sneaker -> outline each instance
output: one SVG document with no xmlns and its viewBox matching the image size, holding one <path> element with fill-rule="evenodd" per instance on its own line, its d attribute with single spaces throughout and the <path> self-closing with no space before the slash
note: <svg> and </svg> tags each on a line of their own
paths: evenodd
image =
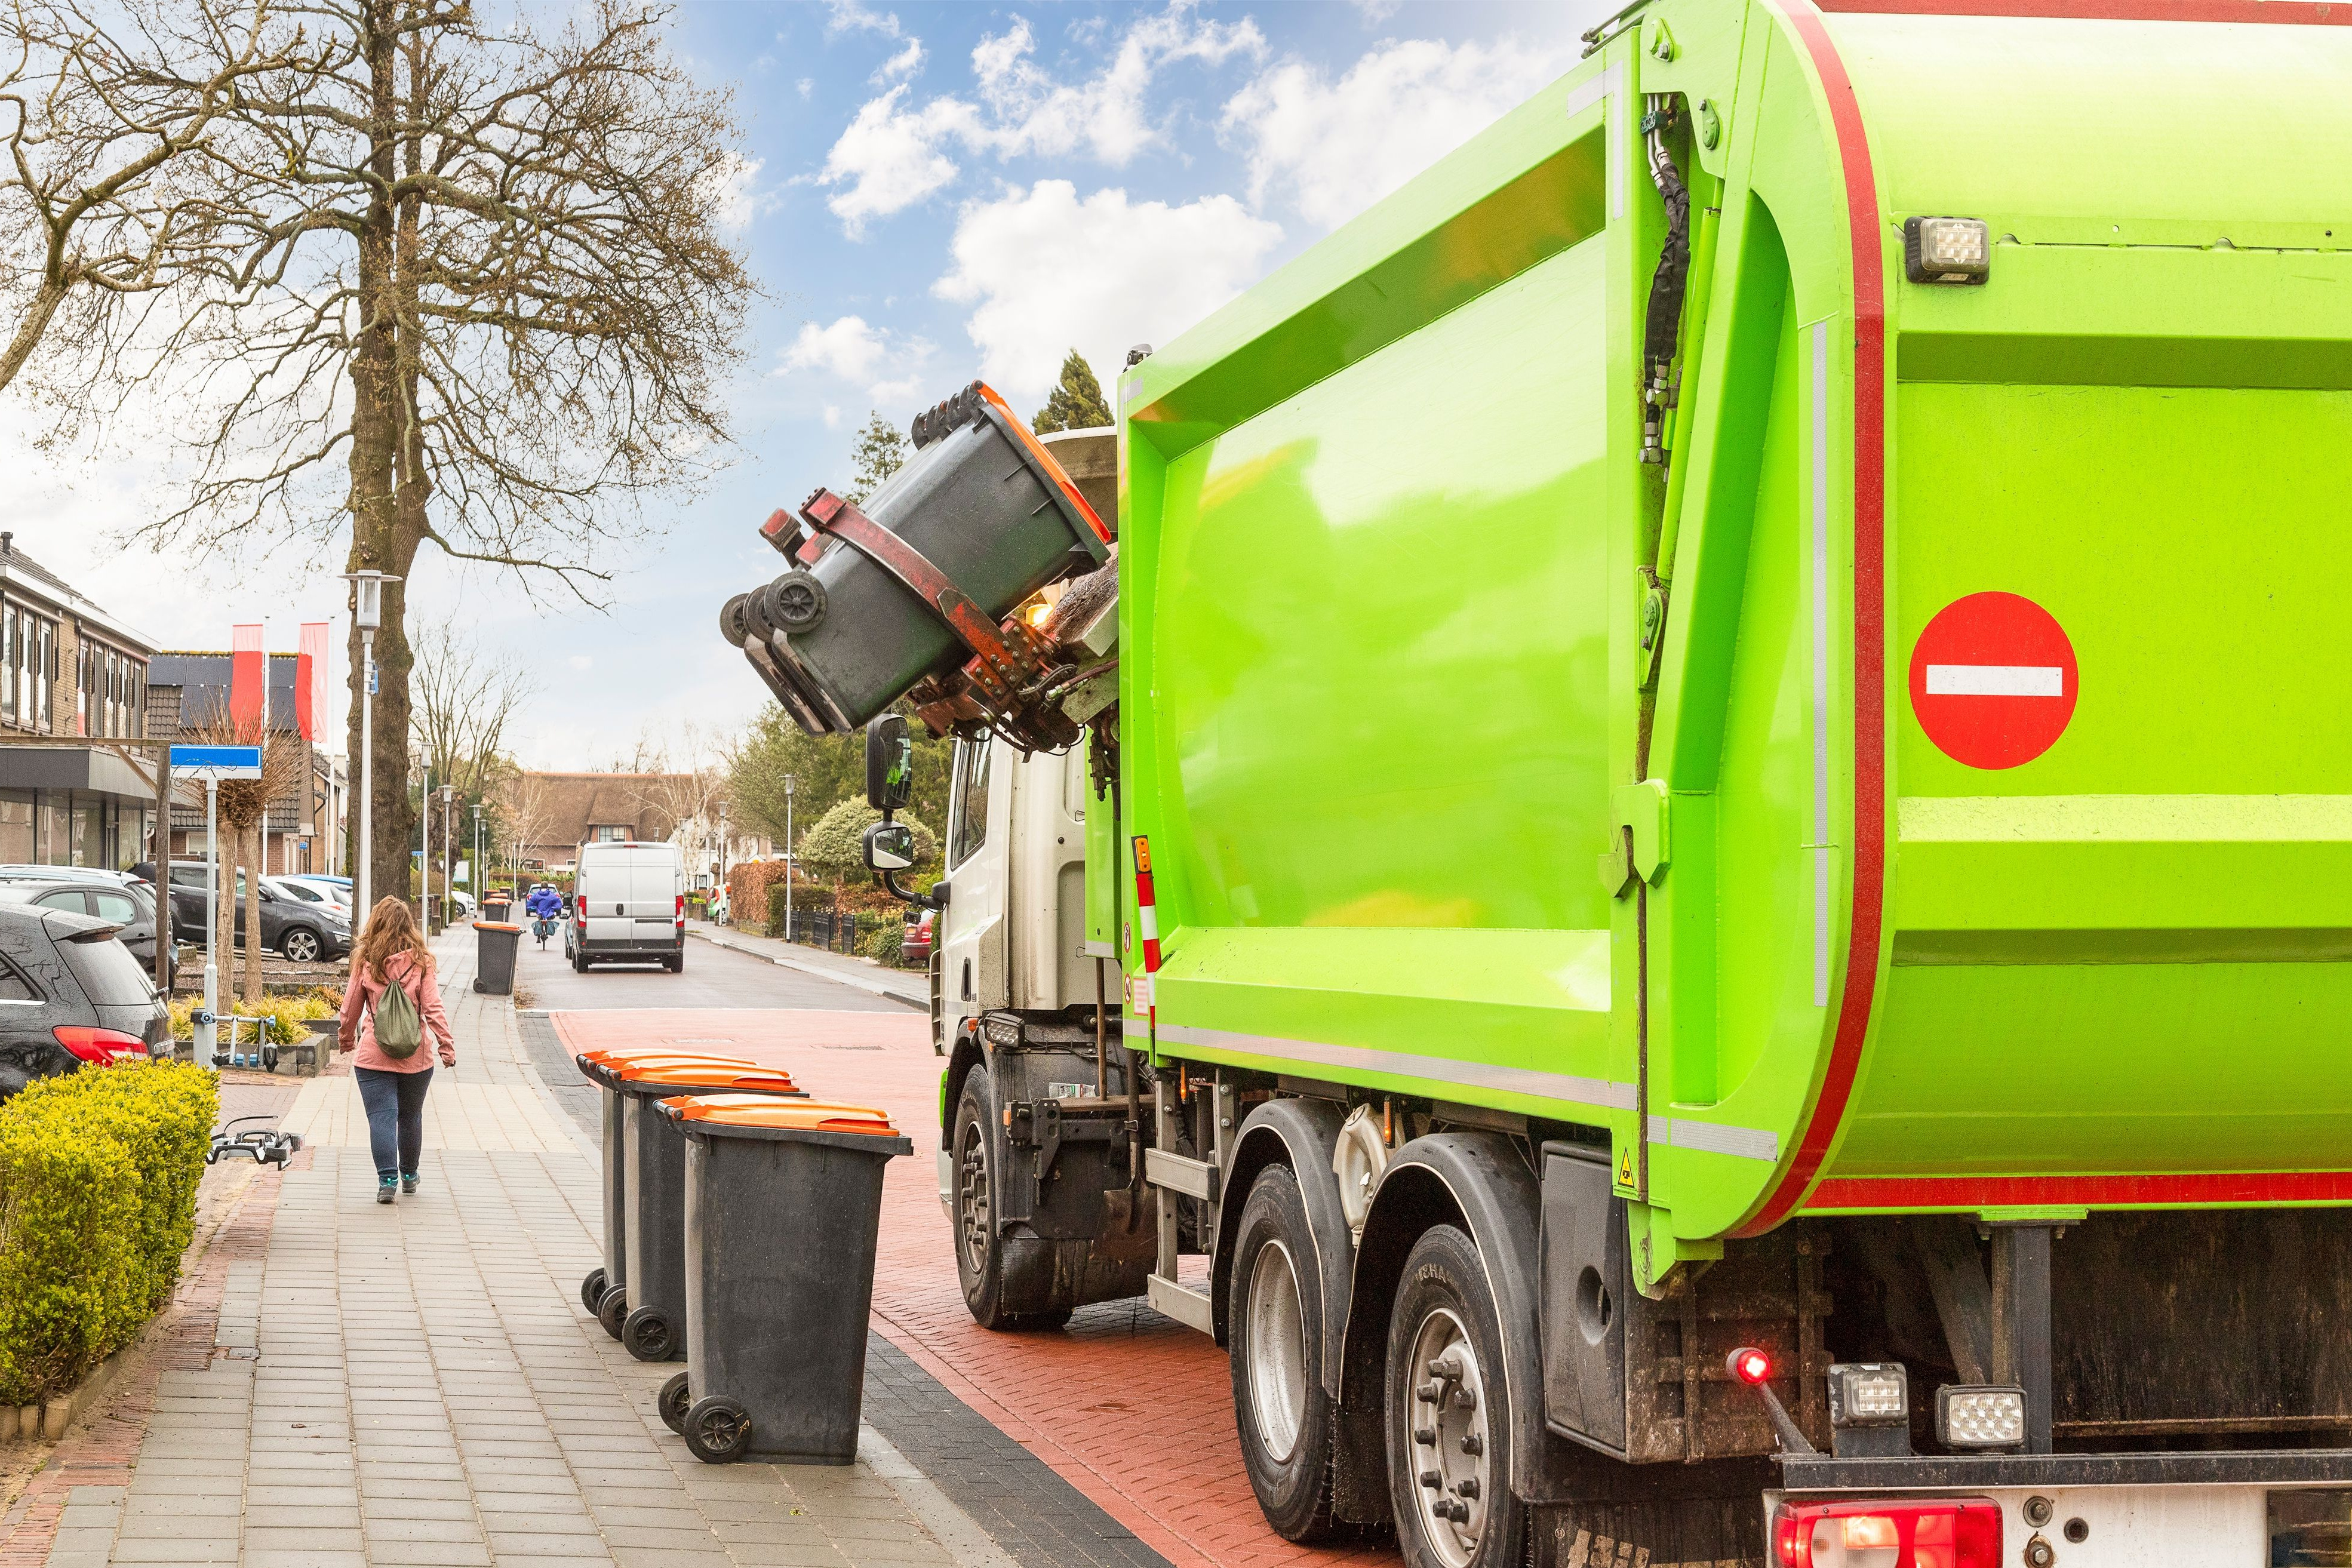
<svg viewBox="0 0 2352 1568">
<path fill-rule="evenodd" d="M 391 1176 L 381 1177 L 377 1199 L 378 1204 L 392 1204 L 394 1200 L 396 1185 L 395 1178 Z"/>
<path fill-rule="evenodd" d="M 400 1178 L 401 1189 L 404 1194 L 414 1195 L 417 1193 L 419 1177 L 415 1173 L 404 1173 Z"/>
</svg>

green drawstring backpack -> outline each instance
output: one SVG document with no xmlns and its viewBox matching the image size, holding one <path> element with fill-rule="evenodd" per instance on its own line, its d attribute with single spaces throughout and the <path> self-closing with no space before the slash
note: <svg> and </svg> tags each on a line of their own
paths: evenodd
<svg viewBox="0 0 2352 1568">
<path fill-rule="evenodd" d="M 374 1004 L 374 1037 L 379 1049 L 389 1059 L 404 1060 L 413 1056 L 424 1041 L 424 1027 L 419 1009 L 404 986 L 387 973 L 383 975 L 385 986 Z"/>
</svg>

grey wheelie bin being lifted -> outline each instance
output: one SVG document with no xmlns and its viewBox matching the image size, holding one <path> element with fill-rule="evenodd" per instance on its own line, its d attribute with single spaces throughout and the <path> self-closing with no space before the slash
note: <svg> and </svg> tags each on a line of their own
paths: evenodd
<svg viewBox="0 0 2352 1568">
<path fill-rule="evenodd" d="M 575 1063 L 583 1077 L 602 1089 L 602 1187 L 605 1262 L 590 1271 L 582 1281 L 581 1299 L 584 1309 L 600 1320 L 615 1339 L 620 1336 L 625 1307 L 627 1202 L 625 1171 L 624 1099 L 616 1086 L 616 1069 L 623 1063 L 643 1061 L 696 1062 L 730 1068 L 752 1068 L 757 1065 L 744 1058 L 679 1050 L 666 1047 L 601 1047 L 575 1053 Z M 608 1315 L 604 1310 L 609 1298 L 614 1310 Z"/>
<path fill-rule="evenodd" d="M 865 1108 L 753 1096 L 721 1095 L 664 1100 L 659 1112 L 684 1132 L 688 1147 L 685 1173 L 688 1371 L 672 1377 L 656 1396 L 660 1414 L 698 1458 L 712 1464 L 748 1458 L 791 1463 L 849 1465 L 856 1448 L 884 1171 L 888 1160 L 913 1149 L 882 1112 Z"/>
<path fill-rule="evenodd" d="M 626 1220 L 625 1306 L 617 1337 L 638 1361 L 657 1362 L 677 1359 L 685 1354 L 684 1321 L 686 1313 L 684 1177 L 686 1145 L 670 1121 L 656 1112 L 659 1100 L 704 1093 L 735 1093 L 755 1098 L 807 1098 L 784 1070 L 751 1065 L 640 1060 L 619 1065 L 614 1075 L 622 1103 Z M 609 1297 L 598 1314 L 610 1329 L 614 1310 Z"/>
</svg>

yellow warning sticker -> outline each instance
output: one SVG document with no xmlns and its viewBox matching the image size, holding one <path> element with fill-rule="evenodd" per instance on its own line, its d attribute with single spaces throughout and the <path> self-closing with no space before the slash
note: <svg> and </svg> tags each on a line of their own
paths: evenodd
<svg viewBox="0 0 2352 1568">
<path fill-rule="evenodd" d="M 1617 1184 L 1630 1187 L 1634 1182 L 1634 1163 L 1633 1148 L 1629 1145 L 1620 1151 L 1616 1176 Z"/>
</svg>

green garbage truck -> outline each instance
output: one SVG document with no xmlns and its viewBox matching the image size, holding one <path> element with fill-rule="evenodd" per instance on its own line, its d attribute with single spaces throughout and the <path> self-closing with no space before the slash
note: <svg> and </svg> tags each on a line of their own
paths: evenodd
<svg viewBox="0 0 2352 1568">
<path fill-rule="evenodd" d="M 727 604 L 722 627 L 803 726 L 868 733 L 871 798 L 895 809 L 909 719 L 960 740 L 937 905 L 943 1182 L 968 1302 L 989 1326 L 1053 1325 L 1090 1302 L 1139 1294 L 1230 1350 L 1239 1447 L 1270 1524 L 1295 1541 L 1391 1528 L 1412 1568 L 1752 1562 L 1790 1568 L 2352 1562 L 2352 7 L 2284 0 L 1645 0 L 1596 29 L 1577 69 L 1174 342 L 1129 356 L 1112 430 L 1039 440 L 977 385 L 919 419 L 914 461 L 860 510 L 824 490 L 767 525 L 792 570 Z M 912 847 L 886 823 L 867 856 L 895 886 Z"/>
</svg>

